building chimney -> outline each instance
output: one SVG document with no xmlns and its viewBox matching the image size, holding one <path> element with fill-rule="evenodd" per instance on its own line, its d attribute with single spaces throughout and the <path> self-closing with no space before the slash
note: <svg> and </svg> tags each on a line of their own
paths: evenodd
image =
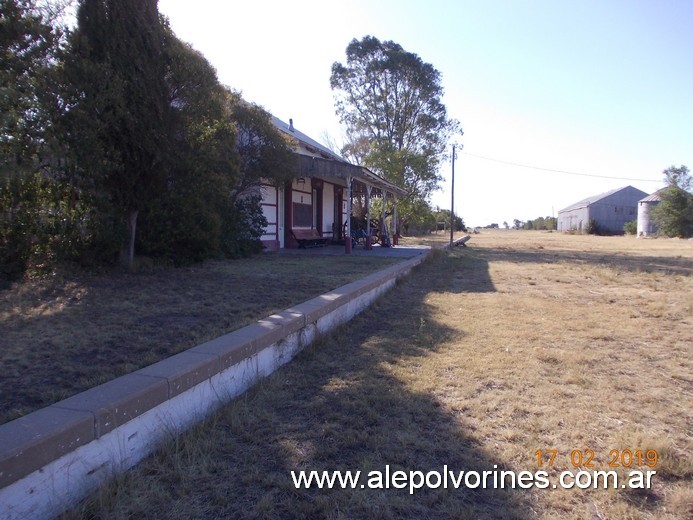
<svg viewBox="0 0 693 520">
<path fill-rule="evenodd" d="M 294 130 L 293 119 L 290 118 L 289 121 L 289 129 L 293 134 Z"/>
</svg>

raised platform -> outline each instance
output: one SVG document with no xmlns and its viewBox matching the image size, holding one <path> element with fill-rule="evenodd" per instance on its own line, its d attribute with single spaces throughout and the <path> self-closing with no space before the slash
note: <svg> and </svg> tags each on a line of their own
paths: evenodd
<svg viewBox="0 0 693 520">
<path fill-rule="evenodd" d="M 156 449 L 162 441 L 189 428 L 287 362 L 316 338 L 353 318 L 427 257 L 430 249 L 418 249 L 414 256 L 385 269 L 252 324 L 132 373 L 103 384 L 0 426 L 0 519 L 50 519 L 72 507 L 111 478 L 133 466 Z M 315 254 L 324 250 L 302 251 L 299 254 Z M 404 252 L 404 248 L 380 248 L 386 250 Z M 412 248 L 407 248 L 409 257 L 413 254 Z M 374 254 L 375 248 L 364 254 Z"/>
</svg>

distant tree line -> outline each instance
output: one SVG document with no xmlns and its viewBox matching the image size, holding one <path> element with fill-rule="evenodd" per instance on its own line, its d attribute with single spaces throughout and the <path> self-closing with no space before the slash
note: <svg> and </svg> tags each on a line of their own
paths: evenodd
<svg viewBox="0 0 693 520">
<path fill-rule="evenodd" d="M 257 250 L 265 221 L 258 201 L 260 178 L 279 184 L 294 176 L 292 145 L 273 127 L 269 114 L 219 83 L 214 69 L 201 54 L 177 38 L 158 11 L 156 0 L 80 0 L 75 30 L 69 30 L 60 23 L 60 15 L 47 9 L 54 4 L 28 0 L 0 0 L 0 165 L 0 279 L 15 279 L 27 274 L 46 272 L 61 262 L 134 264 L 135 252 L 179 264 L 208 258 L 244 255 Z"/>
<path fill-rule="evenodd" d="M 450 230 L 450 221 L 451 211 L 446 209 L 434 208 L 426 201 L 421 200 L 416 206 L 409 206 L 413 211 L 409 213 L 406 219 L 401 221 L 400 230 L 403 235 L 408 236 L 419 236 L 443 229 Z M 453 219 L 453 226 L 455 231 L 462 231 L 466 230 L 466 226 L 462 217 L 456 214 Z"/>
<path fill-rule="evenodd" d="M 557 224 L 558 218 L 548 216 L 546 217 L 539 217 L 532 220 L 522 221 L 518 219 L 513 219 L 513 229 L 540 230 L 557 230 Z M 504 224 L 507 230 L 508 226 L 505 222 Z"/>
</svg>

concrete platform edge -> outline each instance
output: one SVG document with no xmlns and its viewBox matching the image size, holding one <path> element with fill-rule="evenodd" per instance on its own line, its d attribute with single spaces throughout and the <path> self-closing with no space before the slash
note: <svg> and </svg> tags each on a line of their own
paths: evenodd
<svg viewBox="0 0 693 520">
<path fill-rule="evenodd" d="M 400 279 L 429 256 L 430 250 L 385 269 L 209 342 L 191 348 L 181 353 L 0 426 L 0 519 L 49 519 L 70 508 L 113 477 L 135 465 L 152 452 L 167 439 L 188 429 L 286 363 L 319 336 L 350 320 L 387 291 Z"/>
</svg>

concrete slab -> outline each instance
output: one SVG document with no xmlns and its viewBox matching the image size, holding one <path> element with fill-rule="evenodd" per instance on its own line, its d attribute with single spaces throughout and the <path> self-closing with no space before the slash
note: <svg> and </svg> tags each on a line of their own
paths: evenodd
<svg viewBox="0 0 693 520">
<path fill-rule="evenodd" d="M 146 376 L 132 373 L 118 378 L 70 397 L 51 406 L 56 408 L 89 412 L 94 415 L 94 434 L 97 439 L 121 425 L 162 403 L 168 399 L 168 382 L 165 378 Z"/>
<path fill-rule="evenodd" d="M 185 351 L 134 372 L 136 374 L 166 379 L 169 386 L 168 395 L 169 399 L 191 388 L 221 371 L 219 356 L 211 353 Z"/>
<path fill-rule="evenodd" d="M 51 406 L 36 411 L 4 425 L 0 430 L 0 488 L 5 486 L 29 474 L 50 462 L 94 440 L 94 416 L 90 412 L 61 409 Z"/>
</svg>

